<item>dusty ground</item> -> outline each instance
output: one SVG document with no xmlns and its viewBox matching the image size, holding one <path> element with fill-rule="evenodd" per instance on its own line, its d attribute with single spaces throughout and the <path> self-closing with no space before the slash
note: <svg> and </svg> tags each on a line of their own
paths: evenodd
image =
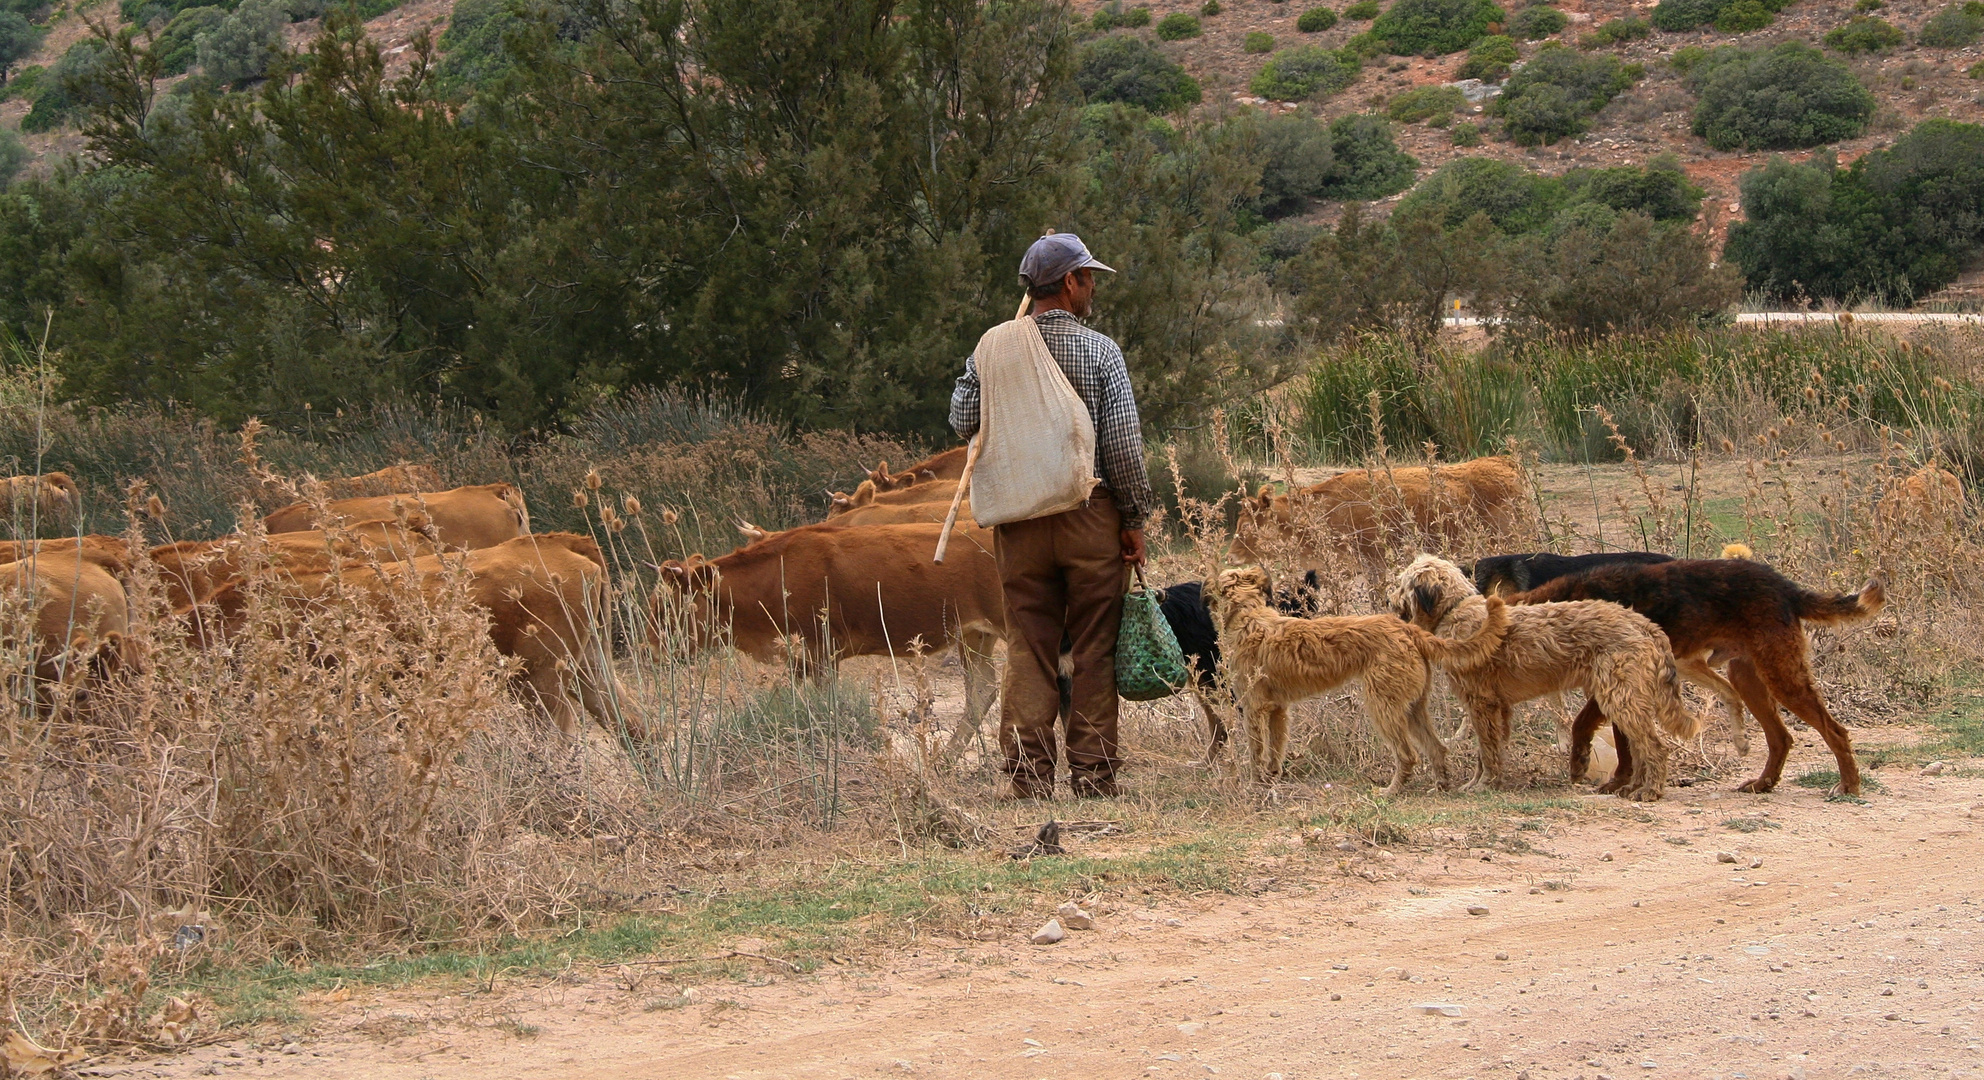
<svg viewBox="0 0 1984 1080">
<path fill-rule="evenodd" d="M 1139 906 L 1134 896 L 1101 896 L 1096 929 L 1051 946 L 929 938 L 886 959 L 799 976 L 775 968 L 758 984 L 722 983 L 683 988 L 657 978 L 631 991 L 622 972 L 588 969 L 469 993 L 456 983 L 315 1006 L 315 1034 L 287 1051 L 245 1043 L 207 1047 L 173 1060 L 89 1069 L 102 1076 L 372 1077 L 847 1077 L 886 1074 L 1012 1078 L 1160 1076 L 1330 1077 L 1787 1077 L 1977 1075 L 1984 1070 L 1979 991 L 1984 945 L 1984 876 L 1972 849 L 1984 788 L 1979 774 L 1931 777 L 1898 767 L 1877 772 L 1885 790 L 1856 806 L 1793 785 L 1766 797 L 1735 794 L 1732 782 L 1672 790 L 1668 800 L 1642 808 L 1588 795 L 1589 812 L 1538 831 L 1522 856 L 1463 848 L 1380 850 L 1330 834 L 1305 847 L 1307 872 L 1281 878 L 1270 892 Z M 1830 763 L 1802 740 L 1787 776 Z"/>
</svg>

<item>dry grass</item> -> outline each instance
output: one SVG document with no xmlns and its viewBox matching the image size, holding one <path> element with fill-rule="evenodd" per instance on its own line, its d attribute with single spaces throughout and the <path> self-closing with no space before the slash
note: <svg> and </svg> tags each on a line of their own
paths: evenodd
<svg viewBox="0 0 1984 1080">
<path fill-rule="evenodd" d="M 1227 759 L 1205 767 L 1206 728 L 1190 696 L 1124 709 L 1132 796 L 1051 812 L 1118 822 L 1124 834 L 1083 839 L 1067 862 L 1023 871 L 1003 857 L 1036 811 L 993 806 L 994 752 L 983 739 L 958 768 L 939 767 L 934 749 L 962 706 L 949 658 L 918 652 L 846 663 L 840 676 L 811 680 L 719 650 L 688 657 L 647 652 L 649 564 L 690 549 L 723 550 L 724 516 L 753 505 L 762 523 L 804 517 L 811 505 L 794 485 L 844 454 L 852 470 L 883 444 L 827 435 L 796 437 L 676 403 L 669 435 L 584 436 L 600 456 L 532 457 L 534 519 L 596 536 L 613 567 L 612 603 L 592 613 L 629 693 L 616 707 L 653 734 L 643 742 L 593 727 L 570 739 L 521 702 L 460 577 L 390 597 L 336 588 L 308 608 L 285 602 L 280 574 L 253 570 L 244 625 L 220 647 L 201 648 L 170 615 L 146 545 L 169 537 L 142 484 L 122 498 L 137 663 L 107 681 L 38 689 L 28 635 L 0 635 L 0 875 L 0 1006 L 47 1055 L 173 1045 L 215 1033 L 221 1014 L 194 992 L 247 969 L 305 971 L 384 953 L 417 957 L 484 948 L 618 912 L 646 927 L 616 949 L 761 929 L 802 961 L 863 935 L 1009 933 L 1028 906 L 1005 900 L 1017 889 L 1080 896 L 1124 884 L 1184 891 L 1248 888 L 1311 824 L 1384 842 L 1520 843 L 1499 829 L 1517 802 L 1564 790 L 1550 724 L 1532 720 L 1511 747 L 1511 769 L 1537 791 L 1463 800 L 1414 787 L 1398 801 L 1370 797 L 1390 762 L 1348 694 L 1296 709 L 1290 776 L 1275 794 L 1242 783 Z M 1863 724 L 1936 699 L 1984 649 L 1977 618 L 1984 539 L 1972 506 L 1926 521 L 1879 512 L 1887 482 L 1935 460 L 1970 478 L 1968 432 L 1979 431 L 1977 371 L 1938 360 L 1919 424 L 1783 413 L 1742 442 L 1695 440 L 1655 461 L 1607 403 L 1587 406 L 1627 482 L 1592 500 L 1607 543 L 1700 553 L 1736 539 L 1805 585 L 1849 590 L 1876 572 L 1888 577 L 1891 611 L 1870 627 L 1813 634 L 1815 665 L 1827 696 Z M 1187 446 L 1154 448 L 1172 487 L 1152 580 L 1198 580 L 1225 559 L 1235 495 L 1263 474 L 1289 485 L 1318 462 L 1301 401 L 1286 393 L 1248 406 L 1239 432 L 1220 414 Z M 1282 581 L 1316 568 L 1325 612 L 1377 611 L 1379 578 L 1418 550 L 1422 537 L 1403 536 L 1376 562 L 1271 551 L 1267 563 Z M 1531 539 L 1465 531 L 1445 552 L 1461 558 L 1517 548 L 1598 549 L 1596 529 L 1538 492 Z M 246 531 L 284 456 L 214 441 L 212 488 L 233 492 Z M 1398 449 L 1385 403 L 1365 399 L 1356 440 L 1372 473 L 1430 460 L 1426 448 Z M 1718 726 L 1675 758 L 1676 774 L 1724 779 L 1740 768 Z M 390 462 L 350 455 L 308 470 L 329 475 Z M 505 479 L 503 472 L 469 475 L 466 455 L 442 470 L 453 483 Z M 0 621 L 25 625 L 23 601 L 0 597 Z M 744 880 L 759 891 L 689 905 Z M 1442 696 L 1435 713 L 1452 732 L 1459 711 Z M 1516 442 L 1518 457 L 1533 467 L 1536 444 Z"/>
</svg>

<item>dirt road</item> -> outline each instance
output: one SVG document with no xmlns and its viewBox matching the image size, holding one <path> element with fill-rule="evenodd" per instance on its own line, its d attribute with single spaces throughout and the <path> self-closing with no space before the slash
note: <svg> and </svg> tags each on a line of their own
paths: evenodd
<svg viewBox="0 0 1984 1080">
<path fill-rule="evenodd" d="M 1877 771 L 1886 789 L 1859 806 L 1793 786 L 1764 797 L 1694 786 L 1643 809 L 1590 795 L 1595 813 L 1538 827 L 1523 855 L 1460 848 L 1390 852 L 1317 836 L 1272 893 L 1137 908 L 1128 897 L 1103 896 L 1096 929 L 1051 946 L 928 938 L 883 966 L 688 988 L 653 981 L 630 991 L 616 972 L 586 972 L 469 995 L 456 986 L 322 1007 L 315 1036 L 285 1053 L 243 1045 L 209 1047 L 172 1060 L 90 1070 L 100 1075 L 282 1077 L 852 1077 L 890 1075 L 1017 1078 L 1178 1077 L 1788 1077 L 1977 1075 L 1984 1071 L 1984 870 L 1976 856 L 1984 777 L 1922 775 L 1912 767 Z M 1801 738 L 1789 775 L 1827 762 Z"/>
</svg>

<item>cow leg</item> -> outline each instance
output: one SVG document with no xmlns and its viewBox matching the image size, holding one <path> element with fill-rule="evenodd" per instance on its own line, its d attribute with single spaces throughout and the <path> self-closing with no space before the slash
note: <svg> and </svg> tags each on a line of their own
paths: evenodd
<svg viewBox="0 0 1984 1080">
<path fill-rule="evenodd" d="M 942 754 L 946 761 L 955 760 L 982 729 L 983 722 L 995 695 L 995 669 L 993 649 L 998 637 L 982 630 L 963 629 L 957 639 L 958 654 L 965 681 L 965 711 Z"/>
</svg>

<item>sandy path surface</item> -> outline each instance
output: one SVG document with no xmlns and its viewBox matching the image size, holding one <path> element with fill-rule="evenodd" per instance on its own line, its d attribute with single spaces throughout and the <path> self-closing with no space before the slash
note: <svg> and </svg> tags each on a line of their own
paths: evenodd
<svg viewBox="0 0 1984 1080">
<path fill-rule="evenodd" d="M 657 980 L 631 990 L 614 970 L 585 970 L 465 995 L 459 983 L 319 1007 L 314 1036 L 286 1054 L 243 1044 L 208 1047 L 171 1060 L 89 1070 L 97 1075 L 287 1077 L 853 1077 L 887 1075 L 1024 1078 L 1097 1077 L 1787 1077 L 1977 1075 L 1984 1071 L 1984 873 L 1975 848 L 1984 780 L 1892 769 L 1869 804 L 1829 803 L 1807 788 L 1756 797 L 1709 786 L 1679 789 L 1644 810 L 1589 795 L 1600 813 L 1546 824 L 1522 856 L 1471 849 L 1341 850 L 1334 835 L 1310 844 L 1269 894 L 1136 906 L 1134 896 L 1104 896 L 1096 928 L 1049 947 L 925 937 L 882 967 L 852 965 L 814 974 L 699 986 L 687 1006 L 655 1009 L 657 991 L 679 1003 L 679 989 Z M 1825 762 L 1801 737 L 1789 776 Z M 1766 822 L 1748 834 L 1723 825 L 1732 818 Z"/>
</svg>

